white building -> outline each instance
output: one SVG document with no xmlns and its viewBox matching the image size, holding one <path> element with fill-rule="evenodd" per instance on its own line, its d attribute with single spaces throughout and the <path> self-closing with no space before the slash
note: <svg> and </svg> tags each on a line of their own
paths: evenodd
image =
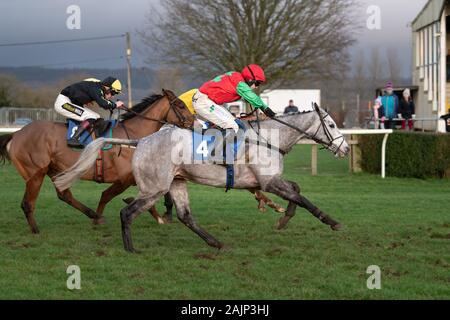
<svg viewBox="0 0 450 320">
<path fill-rule="evenodd" d="M 312 109 L 312 104 L 317 103 L 320 107 L 321 103 L 321 90 L 282 89 L 277 89 L 275 90 L 264 90 L 260 96 L 263 101 L 277 114 L 282 115 L 289 104 L 290 99 L 294 101 L 294 105 L 298 107 L 299 111 L 308 110 Z M 248 112 L 246 103 L 241 100 L 235 102 L 226 104 L 224 106 L 234 113 L 243 114 Z"/>
<path fill-rule="evenodd" d="M 443 115 L 447 114 L 450 107 L 450 77 L 446 75 L 450 72 L 450 64 L 448 69 L 447 62 L 450 58 L 450 0 L 430 0 L 415 19 L 412 23 L 413 41 L 413 64 L 412 66 L 413 84 L 419 87 L 416 102 L 416 114 L 418 118 L 437 119 Z M 424 127 L 424 129 L 433 131 L 438 129 L 438 121 L 426 121 L 421 124 L 420 122 L 415 125 L 418 127 Z"/>
<path fill-rule="evenodd" d="M 290 99 L 294 101 L 294 105 L 298 107 L 300 111 L 305 110 L 311 109 L 312 104 L 317 103 L 320 107 L 321 103 L 321 90 L 301 90 L 279 89 L 276 90 L 265 90 L 261 95 L 262 100 L 277 114 L 283 114 L 285 109 L 289 104 Z"/>
</svg>

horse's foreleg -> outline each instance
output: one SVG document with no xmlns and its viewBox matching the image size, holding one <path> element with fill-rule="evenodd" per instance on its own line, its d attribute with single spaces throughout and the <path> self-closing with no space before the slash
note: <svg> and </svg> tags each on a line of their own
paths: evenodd
<svg viewBox="0 0 450 320">
<path fill-rule="evenodd" d="M 305 197 L 300 195 L 301 202 L 298 204 L 302 207 L 308 210 L 309 212 L 323 223 L 330 226 L 332 230 L 337 231 L 339 231 L 342 227 L 342 225 L 338 222 L 333 219 L 328 215 L 326 214 L 313 204 L 306 198 Z"/>
<path fill-rule="evenodd" d="M 286 212 L 284 216 L 279 220 L 277 228 L 280 230 L 284 229 L 287 225 L 290 220 L 291 219 L 295 216 L 296 212 L 297 204 L 293 201 L 289 201 L 289 204 Z M 287 182 L 291 185 L 292 191 L 299 195 L 300 192 L 300 188 L 296 183 L 292 182 Z"/>
<path fill-rule="evenodd" d="M 249 189 L 248 191 L 252 193 L 255 197 L 255 199 L 258 203 L 258 209 L 261 213 L 265 213 L 267 210 L 265 207 L 266 203 L 263 198 L 263 194 L 259 190 L 253 189 Z"/>
<path fill-rule="evenodd" d="M 59 199 L 73 207 L 81 212 L 91 219 L 95 219 L 98 217 L 97 216 L 96 212 L 86 206 L 74 198 L 70 190 L 70 189 L 63 191 L 62 192 L 57 189 L 56 188 L 57 195 Z"/>
<path fill-rule="evenodd" d="M 297 184 L 292 182 L 284 181 L 280 179 L 273 179 L 266 188 L 266 191 L 273 193 L 277 195 L 290 202 L 288 209 L 284 217 L 280 219 L 278 226 L 279 229 L 284 228 L 292 217 L 295 215 L 295 205 L 297 205 L 308 210 L 311 214 L 317 218 L 323 223 L 328 225 L 334 230 L 338 230 L 342 227 L 338 222 L 334 220 L 315 206 L 307 199 L 299 194 L 299 190 L 300 190 Z"/>
<path fill-rule="evenodd" d="M 277 212 L 280 213 L 284 213 L 287 211 L 283 207 L 274 202 L 269 198 L 265 195 L 264 195 L 262 191 L 258 190 L 248 190 L 253 193 L 254 193 L 255 197 L 255 198 L 258 202 L 258 209 L 262 212 L 266 212 L 265 206 L 266 204 Z"/>
<path fill-rule="evenodd" d="M 35 205 L 38 196 L 46 173 L 42 171 L 40 171 L 27 181 L 25 193 L 22 202 L 21 207 L 26 217 L 28 223 L 31 229 L 32 233 L 36 234 L 40 233 L 38 228 L 34 217 Z"/>
<path fill-rule="evenodd" d="M 210 246 L 215 248 L 222 249 L 223 245 L 216 239 L 211 235 L 199 226 L 197 224 L 193 218 L 189 205 L 189 201 L 187 189 L 185 181 L 178 180 L 174 180 L 171 186 L 170 191 L 171 196 L 175 204 L 179 220 L 206 242 Z"/>
</svg>

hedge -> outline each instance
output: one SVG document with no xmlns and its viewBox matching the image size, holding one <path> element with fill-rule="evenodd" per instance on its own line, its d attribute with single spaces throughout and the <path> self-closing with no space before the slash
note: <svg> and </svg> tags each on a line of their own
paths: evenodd
<svg viewBox="0 0 450 320">
<path fill-rule="evenodd" d="M 442 178 L 449 177 L 450 161 L 450 134 L 396 132 L 390 136 L 387 144 L 386 165 L 386 172 L 389 176 L 418 178 L 422 179 L 436 177 Z M 381 148 L 383 137 L 382 135 L 369 135 L 360 137 L 359 144 L 361 151 L 361 166 L 364 171 L 369 173 L 378 174 L 381 169 Z"/>
</svg>

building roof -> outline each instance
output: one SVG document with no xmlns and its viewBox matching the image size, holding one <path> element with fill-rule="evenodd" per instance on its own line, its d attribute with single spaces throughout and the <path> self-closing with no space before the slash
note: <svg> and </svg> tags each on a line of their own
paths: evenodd
<svg viewBox="0 0 450 320">
<path fill-rule="evenodd" d="M 413 31 L 417 31 L 433 23 L 441 20 L 442 14 L 446 4 L 446 0 L 429 0 L 421 11 L 412 23 L 412 27 Z"/>
</svg>

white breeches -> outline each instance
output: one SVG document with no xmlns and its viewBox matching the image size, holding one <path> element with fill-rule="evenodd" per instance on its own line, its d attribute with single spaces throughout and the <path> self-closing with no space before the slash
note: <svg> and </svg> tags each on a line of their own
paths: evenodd
<svg viewBox="0 0 450 320">
<path fill-rule="evenodd" d="M 199 91 L 193 96 L 193 106 L 198 116 L 204 120 L 208 121 L 218 126 L 223 129 L 232 129 L 238 133 L 239 127 L 235 121 L 234 117 L 224 106 L 218 105 L 208 98 L 208 96 L 204 94 Z"/>
<path fill-rule="evenodd" d="M 90 119 L 97 119 L 101 118 L 99 114 L 85 107 L 81 107 L 72 103 L 69 98 L 61 94 L 59 94 L 55 102 L 54 107 L 57 112 L 65 117 L 81 122 Z"/>
</svg>

